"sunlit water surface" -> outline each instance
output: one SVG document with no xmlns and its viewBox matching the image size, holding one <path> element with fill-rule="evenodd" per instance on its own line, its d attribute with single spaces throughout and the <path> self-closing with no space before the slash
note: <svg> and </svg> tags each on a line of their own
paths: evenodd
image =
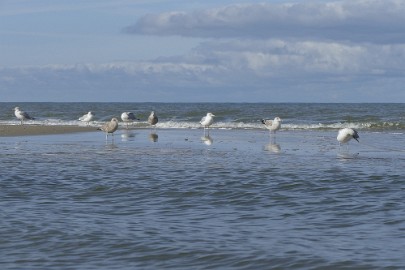
<svg viewBox="0 0 405 270">
<path fill-rule="evenodd" d="M 214 129 L 205 137 L 202 129 L 189 129 L 127 130 L 119 129 L 113 140 L 105 141 L 104 134 L 97 132 L 57 135 L 1 138 L 0 171 L 0 264 L 2 269 L 269 269 L 374 269 L 378 268 L 405 269 L 405 223 L 405 168 L 404 137 L 403 133 L 366 131 L 360 133 L 360 143 L 351 142 L 347 149 L 336 144 L 336 131 L 324 130 L 281 131 L 272 139 L 266 130 L 226 130 Z"/>
</svg>

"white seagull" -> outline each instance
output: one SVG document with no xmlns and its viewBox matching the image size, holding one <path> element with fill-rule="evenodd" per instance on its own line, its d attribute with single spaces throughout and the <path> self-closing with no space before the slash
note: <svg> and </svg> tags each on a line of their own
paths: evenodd
<svg viewBox="0 0 405 270">
<path fill-rule="evenodd" d="M 351 139 L 355 139 L 358 143 L 359 141 L 359 136 L 357 131 L 351 128 L 343 128 L 338 131 L 337 139 L 340 144 L 348 143 Z"/>
<path fill-rule="evenodd" d="M 112 134 L 113 137 L 113 133 L 118 129 L 118 119 L 116 118 L 112 118 L 111 121 L 106 123 L 97 130 L 103 130 L 106 134 L 106 139 L 108 139 L 108 135 L 111 134 Z"/>
<path fill-rule="evenodd" d="M 32 117 L 27 113 L 23 111 L 21 111 L 19 107 L 15 107 L 14 109 L 14 113 L 18 120 L 19 119 L 21 121 L 21 125 L 23 125 L 23 121 L 26 120 L 32 120 L 36 119 Z"/>
<path fill-rule="evenodd" d="M 89 124 L 89 122 L 93 120 L 95 115 L 90 111 L 88 113 L 83 115 L 83 116 L 78 119 L 79 121 L 86 122 L 88 126 Z"/>
<path fill-rule="evenodd" d="M 153 126 L 155 126 L 158 122 L 158 118 L 154 111 L 152 111 L 148 118 L 148 123 Z"/>
<path fill-rule="evenodd" d="M 122 121 L 126 123 L 126 127 L 128 130 L 128 123 L 130 122 L 134 122 L 132 121 L 138 120 L 132 112 L 123 112 L 121 115 L 121 117 Z"/>
<path fill-rule="evenodd" d="M 281 128 L 281 124 L 282 120 L 278 117 L 275 117 L 274 120 L 270 120 L 262 119 L 261 121 L 265 126 L 266 128 L 270 130 L 270 132 L 274 132 L 274 133 Z"/>
<path fill-rule="evenodd" d="M 214 120 L 213 117 L 215 117 L 215 115 L 209 112 L 208 112 L 206 116 L 205 116 L 201 119 L 200 124 L 204 127 L 204 131 L 207 128 L 209 128 L 210 124 L 211 126 Z"/>
</svg>

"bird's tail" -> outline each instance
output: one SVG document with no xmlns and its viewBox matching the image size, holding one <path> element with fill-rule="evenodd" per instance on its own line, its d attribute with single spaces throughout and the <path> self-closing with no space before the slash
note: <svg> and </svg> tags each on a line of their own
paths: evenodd
<svg viewBox="0 0 405 270">
<path fill-rule="evenodd" d="M 354 133 L 353 137 L 358 143 L 359 141 L 359 136 L 357 131 L 353 129 Z"/>
</svg>

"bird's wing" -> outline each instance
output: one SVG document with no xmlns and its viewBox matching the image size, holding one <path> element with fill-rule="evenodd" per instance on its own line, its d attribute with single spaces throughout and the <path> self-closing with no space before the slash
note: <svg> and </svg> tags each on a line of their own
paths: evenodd
<svg viewBox="0 0 405 270">
<path fill-rule="evenodd" d="M 267 126 L 272 126 L 273 124 L 273 120 L 264 120 L 264 124 Z"/>
<path fill-rule="evenodd" d="M 128 119 L 133 120 L 137 119 L 136 118 L 135 115 L 131 112 L 129 113 L 128 114 Z"/>
<path fill-rule="evenodd" d="M 33 119 L 29 114 L 23 111 L 21 111 L 21 114 L 24 118 L 29 119 Z"/>
</svg>

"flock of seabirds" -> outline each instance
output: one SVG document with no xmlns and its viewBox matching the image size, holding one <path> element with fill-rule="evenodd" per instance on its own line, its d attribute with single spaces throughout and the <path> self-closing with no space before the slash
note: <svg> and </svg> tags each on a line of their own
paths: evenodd
<svg viewBox="0 0 405 270">
<path fill-rule="evenodd" d="M 351 139 L 355 139 L 359 143 L 359 137 L 358 133 L 355 129 L 351 128 L 343 128 L 338 131 L 337 140 L 339 144 L 343 144 L 348 143 Z M 104 124 L 98 129 L 105 132 L 107 139 L 109 134 L 113 134 L 118 129 L 119 123 L 118 119 L 114 117 L 111 121 Z M 262 119 L 261 121 L 270 132 L 274 133 L 281 128 L 281 124 L 282 120 L 278 117 L 276 117 L 272 120 L 266 119 Z M 204 127 L 204 131 L 210 127 L 213 124 L 215 115 L 209 112 L 201 119 L 200 124 Z M 22 125 L 24 120 L 35 120 L 27 112 L 20 110 L 20 107 L 15 107 L 14 110 L 15 116 L 20 120 Z M 122 121 L 126 124 L 128 129 L 128 123 L 138 120 L 132 112 L 122 112 L 121 117 Z M 93 120 L 95 115 L 90 111 L 77 120 L 88 123 Z M 154 111 L 152 111 L 148 118 L 148 122 L 150 125 L 155 127 L 158 122 L 158 118 Z"/>
</svg>

